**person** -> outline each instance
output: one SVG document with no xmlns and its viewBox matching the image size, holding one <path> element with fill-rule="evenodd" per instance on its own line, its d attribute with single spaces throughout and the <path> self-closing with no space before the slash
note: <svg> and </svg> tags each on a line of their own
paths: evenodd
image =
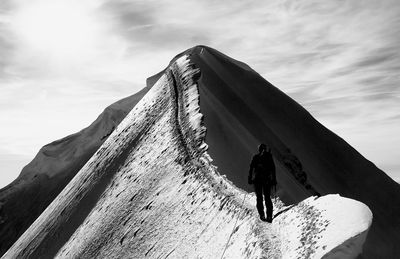
<svg viewBox="0 0 400 259">
<path fill-rule="evenodd" d="M 261 220 L 266 221 L 270 223 L 272 222 L 273 209 L 273 205 L 270 196 L 271 190 L 277 183 L 276 179 L 275 166 L 272 155 L 271 150 L 266 144 L 260 144 L 258 149 L 259 153 L 253 156 L 252 160 L 250 164 L 250 168 L 248 178 L 248 183 L 254 185 L 257 201 L 256 206 Z M 267 213 L 267 218 L 265 218 L 263 200 L 263 196 L 264 196 Z"/>
</svg>

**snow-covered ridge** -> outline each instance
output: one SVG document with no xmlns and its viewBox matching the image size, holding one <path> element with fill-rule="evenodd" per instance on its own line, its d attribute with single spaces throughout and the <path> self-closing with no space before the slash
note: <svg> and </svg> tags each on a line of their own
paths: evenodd
<svg viewBox="0 0 400 259">
<path fill-rule="evenodd" d="M 199 96 L 196 81 L 200 71 L 190 64 L 190 56 L 185 55 L 177 59 L 147 94 L 135 107 L 70 183 L 3 257 L 8 258 L 38 258 L 45 257 L 68 258 L 227 258 L 318 258 L 339 247 L 346 241 L 368 229 L 371 217 L 365 205 L 349 199 L 346 212 L 352 211 L 353 219 L 336 212 L 342 204 L 343 198 L 337 196 L 310 199 L 291 207 L 283 207 L 279 200 L 275 201 L 275 217 L 273 225 L 260 221 L 256 212 L 254 195 L 238 189 L 216 170 L 207 154 L 204 140 L 205 134 L 199 103 Z M 324 226 L 315 231 L 315 222 Z M 357 226 L 348 231 L 351 223 Z M 346 251 L 355 249 L 345 247 Z M 343 231 L 338 236 L 336 231 Z"/>
<path fill-rule="evenodd" d="M 203 116 L 200 111 L 198 87 L 194 79 L 194 78 L 199 76 L 200 70 L 193 67 L 187 55 L 184 55 L 176 60 L 175 64 L 172 64 L 171 69 L 174 79 L 176 93 L 178 101 L 178 122 L 182 131 L 183 136 L 190 151 L 194 155 L 198 155 L 205 152 L 208 146 L 204 142 L 206 129 L 203 124 Z"/>
<path fill-rule="evenodd" d="M 291 208 L 285 207 L 278 198 L 274 200 L 275 208 L 280 208 L 280 212 L 275 211 L 276 218 L 275 229 L 280 237 L 281 249 L 281 257 L 286 258 L 355 258 L 361 253 L 369 228 L 372 223 L 372 211 L 363 203 L 336 195 L 328 195 L 319 198 L 312 197 Z M 172 72 L 176 80 L 178 94 L 180 98 L 179 121 L 185 138 L 188 144 L 195 143 L 191 147 L 202 162 L 203 166 L 209 170 L 213 182 L 219 182 L 229 186 L 223 192 L 229 197 L 235 197 L 232 202 L 239 206 L 245 206 L 244 199 L 242 205 L 237 197 L 244 194 L 239 189 L 235 188 L 231 182 L 219 174 L 216 167 L 212 165 L 212 159 L 206 151 L 208 147 L 205 141 L 206 128 L 203 124 L 203 116 L 200 112 L 198 87 L 194 78 L 201 72 L 191 64 L 189 56 L 185 56 L 179 58 L 172 66 Z M 225 193 L 227 189 L 231 193 Z"/>
<path fill-rule="evenodd" d="M 214 179 L 212 181 L 223 183 L 230 186 L 236 195 L 231 193 L 227 194 L 230 197 L 242 196 L 247 193 L 235 187 L 233 183 L 227 179 L 224 175 L 220 175 L 216 167 L 212 163 L 213 160 L 207 152 L 208 146 L 205 141 L 206 131 L 203 121 L 203 115 L 200 109 L 200 97 L 197 84 L 196 79 L 200 77 L 201 71 L 190 62 L 190 55 L 183 55 L 172 64 L 170 69 L 173 79 L 170 79 L 175 86 L 177 105 L 177 109 L 178 124 L 182 133 L 185 144 L 192 158 L 201 164 L 206 169 L 210 171 L 208 175 Z"/>
<path fill-rule="evenodd" d="M 274 228 L 279 234 L 281 241 L 282 258 L 339 258 L 343 259 L 348 258 L 354 258 L 361 253 L 363 244 L 367 235 L 370 226 L 372 222 L 372 214 L 368 207 L 362 203 L 351 199 L 341 197 L 338 195 L 328 195 L 320 197 L 311 197 L 291 208 L 288 212 L 278 216 L 274 223 Z"/>
</svg>

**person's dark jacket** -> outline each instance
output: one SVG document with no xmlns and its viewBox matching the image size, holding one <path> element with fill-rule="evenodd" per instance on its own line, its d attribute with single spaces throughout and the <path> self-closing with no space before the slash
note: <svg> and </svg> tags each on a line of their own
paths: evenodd
<svg viewBox="0 0 400 259">
<path fill-rule="evenodd" d="M 252 184 L 254 182 L 266 182 L 270 185 L 276 185 L 276 177 L 275 166 L 272 155 L 270 152 L 264 152 L 263 155 L 257 154 L 253 156 L 250 166 L 249 175 L 249 184 Z M 253 178 L 253 174 L 254 172 L 254 176 Z"/>
</svg>

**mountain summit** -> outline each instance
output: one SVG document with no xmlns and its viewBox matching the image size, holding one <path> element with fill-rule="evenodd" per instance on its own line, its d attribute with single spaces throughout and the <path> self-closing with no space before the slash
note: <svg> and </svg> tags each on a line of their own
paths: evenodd
<svg viewBox="0 0 400 259">
<path fill-rule="evenodd" d="M 16 239 L 37 216 L 44 211 L 5 254 L 5 258 L 28 257 L 169 257 L 286 257 L 290 258 L 327 257 L 353 258 L 361 252 L 364 243 L 364 258 L 399 256 L 399 250 L 395 245 L 399 240 L 400 187 L 384 173 L 364 158 L 344 141 L 316 121 L 308 112 L 246 65 L 208 47 L 198 46 L 177 55 L 166 69 L 148 80 L 148 87 L 139 94 L 126 99 L 116 120 L 112 108 L 106 119 L 98 118 L 106 124 L 114 117 L 112 126 L 104 127 L 96 126 L 45 146 L 28 166 L 19 178 L 0 192 L 2 223 L 0 227 L 1 238 Z M 277 167 L 277 175 L 279 186 L 274 222 L 271 227 L 261 224 L 255 215 L 255 196 L 237 188 L 247 189 L 246 176 L 251 156 L 261 141 L 271 146 Z M 36 212 L 29 220 L 22 217 L 31 210 L 23 207 L 17 194 L 36 193 L 43 194 L 25 203 Z M 288 208 L 279 201 L 297 204 Z M 52 193 L 51 197 L 43 197 L 44 193 Z M 330 193 L 336 193 L 349 198 L 344 198 Z M 87 142 L 87 138 L 93 138 L 94 142 Z M 55 187 L 48 186 L 51 180 Z M 48 166 L 56 161 L 55 166 Z"/>
<path fill-rule="evenodd" d="M 220 173 L 225 174 L 238 186 L 248 190 L 246 182 L 246 173 L 251 156 L 260 142 L 267 142 L 272 148 L 277 164 L 277 176 L 280 187 L 278 194 L 283 201 L 291 203 L 298 202 L 311 195 L 321 195 L 336 193 L 365 203 L 373 212 L 374 220 L 365 245 L 365 257 L 370 258 L 400 258 L 400 249 L 397 245 L 400 241 L 400 185 L 369 161 L 342 139 L 319 123 L 304 108 L 266 80 L 244 63 L 235 60 L 209 47 L 199 46 L 190 50 L 192 60 L 203 74 L 198 81 L 200 97 L 200 108 L 204 118 L 204 124 L 207 129 L 206 143 L 210 146 L 208 151 Z"/>
</svg>

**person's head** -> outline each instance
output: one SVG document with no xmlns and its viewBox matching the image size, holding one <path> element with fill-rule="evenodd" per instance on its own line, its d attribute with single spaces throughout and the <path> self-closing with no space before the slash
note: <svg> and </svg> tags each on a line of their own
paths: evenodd
<svg viewBox="0 0 400 259">
<path fill-rule="evenodd" d="M 262 154 L 266 152 L 270 152 L 270 148 L 265 144 L 263 143 L 259 145 L 258 149 L 260 154 Z"/>
<path fill-rule="evenodd" d="M 261 155 L 262 154 L 268 150 L 267 144 L 266 146 L 264 143 L 261 143 L 258 147 L 258 151 Z"/>
</svg>

